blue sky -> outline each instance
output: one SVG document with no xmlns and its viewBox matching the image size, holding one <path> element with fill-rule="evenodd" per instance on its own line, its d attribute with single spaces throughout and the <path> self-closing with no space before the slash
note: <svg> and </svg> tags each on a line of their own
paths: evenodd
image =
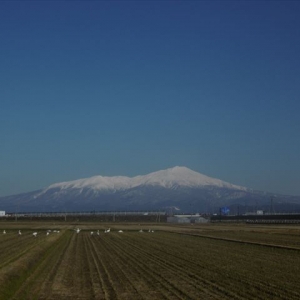
<svg viewBox="0 0 300 300">
<path fill-rule="evenodd" d="M 89 1 L 0 1 L 0 8 L 0 184 L 0 196 L 8 195 L 40 189 L 53 183 L 99 175 L 112 176 L 117 175 L 136 176 L 179 165 L 222 180 L 260 190 L 287 194 L 300 195 L 300 122 L 299 118 L 300 106 L 300 1 Z"/>
</svg>

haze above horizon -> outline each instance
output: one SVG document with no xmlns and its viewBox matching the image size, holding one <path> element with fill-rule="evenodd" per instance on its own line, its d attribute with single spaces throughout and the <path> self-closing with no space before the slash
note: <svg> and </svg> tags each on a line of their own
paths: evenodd
<svg viewBox="0 0 300 300">
<path fill-rule="evenodd" d="M 295 1 L 55 1 L 0 1 L 0 63 L 1 67 L 0 110 L 0 197 L 40 189 L 55 183 L 94 176 L 136 176 L 181 165 L 208 176 L 257 190 L 300 196 L 300 124 L 299 120 L 300 96 L 300 2 Z"/>
</svg>

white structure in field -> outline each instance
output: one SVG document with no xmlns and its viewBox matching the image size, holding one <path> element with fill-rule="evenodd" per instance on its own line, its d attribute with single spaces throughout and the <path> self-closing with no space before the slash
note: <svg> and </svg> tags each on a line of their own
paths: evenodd
<svg viewBox="0 0 300 300">
<path fill-rule="evenodd" d="M 167 217 L 167 222 L 170 223 L 206 223 L 210 221 L 208 219 L 203 217 L 198 214 L 194 215 L 192 214 L 190 215 L 175 215 L 172 217 Z"/>
<path fill-rule="evenodd" d="M 5 211 L 0 211 L 0 217 L 6 216 L 5 215 Z"/>
</svg>

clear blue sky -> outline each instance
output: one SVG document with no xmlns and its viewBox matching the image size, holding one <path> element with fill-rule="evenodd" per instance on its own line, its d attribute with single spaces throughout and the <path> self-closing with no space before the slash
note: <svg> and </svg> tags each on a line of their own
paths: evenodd
<svg viewBox="0 0 300 300">
<path fill-rule="evenodd" d="M 99 175 L 112 176 L 117 175 L 136 176 L 179 165 L 222 180 L 260 190 L 300 196 L 300 1 L 223 1 L 11 1 L 0 1 L 0 196 L 8 195 L 40 189 L 53 183 Z"/>
</svg>

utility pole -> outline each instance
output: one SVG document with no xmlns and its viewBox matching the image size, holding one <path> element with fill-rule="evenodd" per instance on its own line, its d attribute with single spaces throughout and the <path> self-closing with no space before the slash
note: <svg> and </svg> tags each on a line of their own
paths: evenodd
<svg viewBox="0 0 300 300">
<path fill-rule="evenodd" d="M 270 200 L 270 214 L 276 213 L 275 212 L 273 204 L 273 198 L 271 195 Z"/>
</svg>

